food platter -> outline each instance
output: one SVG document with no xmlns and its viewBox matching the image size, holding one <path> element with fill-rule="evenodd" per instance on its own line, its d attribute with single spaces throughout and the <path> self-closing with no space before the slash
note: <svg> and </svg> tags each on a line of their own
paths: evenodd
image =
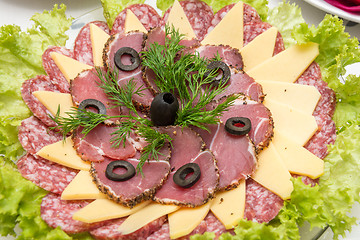
<svg viewBox="0 0 360 240">
<path fill-rule="evenodd" d="M 333 14 L 348 20 L 355 22 L 360 23 L 360 15 L 349 13 L 334 6 L 322 0 L 303 0 L 306 2 L 328 13 Z"/>
<path fill-rule="evenodd" d="M 67 45 L 68 48 L 72 48 L 71 44 L 77 33 L 84 24 L 90 21 L 95 20 L 101 20 L 103 19 L 102 14 L 102 9 L 97 9 L 81 17 L 76 19 L 73 23 L 72 27 L 71 28 L 68 32 L 70 39 L 68 42 L 71 45 Z M 322 230 L 315 230 L 311 232 L 314 233 L 309 235 L 309 233 L 307 229 L 301 230 L 303 238 L 306 239 L 312 239 L 316 238 L 320 235 L 322 234 Z"/>
</svg>

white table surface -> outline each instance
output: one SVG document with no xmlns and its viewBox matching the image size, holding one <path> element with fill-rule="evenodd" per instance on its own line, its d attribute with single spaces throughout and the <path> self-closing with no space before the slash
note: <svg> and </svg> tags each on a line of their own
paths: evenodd
<svg viewBox="0 0 360 240">
<path fill-rule="evenodd" d="M 101 7 L 100 0 L 65 0 L 61 1 L 49 0 L 0 0 L 0 25 L 11 24 L 15 24 L 20 26 L 24 30 L 31 26 L 32 22 L 28 20 L 34 13 L 41 12 L 45 9 L 47 10 L 51 10 L 55 4 L 64 3 L 67 7 L 66 14 L 75 18 L 79 17 L 94 9 Z M 325 12 L 316 8 L 309 4 L 301 0 L 290 0 L 291 3 L 296 3 L 301 7 L 304 18 L 308 23 L 317 25 L 323 18 L 325 14 Z M 344 20 L 344 25 L 349 25 L 346 29 L 351 35 L 360 39 L 360 24 L 354 26 L 346 20 Z M 351 240 L 360 239 L 360 225 L 358 225 L 353 227 L 352 232 L 342 239 Z M 360 64 L 359 64 L 348 67 L 348 71 L 355 74 L 360 75 Z M 359 204 L 356 204 L 351 215 L 360 218 L 360 208 Z M 319 239 L 324 240 L 332 239 L 332 235 L 331 231 L 328 231 Z M 284 0 L 269 0 L 270 7 L 275 6 Z M 11 239 L 4 237 L 0 237 L 0 239 Z M 358 219 L 357 223 L 360 223 Z"/>
</svg>

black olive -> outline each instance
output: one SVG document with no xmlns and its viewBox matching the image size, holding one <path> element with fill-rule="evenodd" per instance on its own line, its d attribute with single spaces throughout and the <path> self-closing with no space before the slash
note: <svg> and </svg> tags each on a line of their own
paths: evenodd
<svg viewBox="0 0 360 240">
<path fill-rule="evenodd" d="M 175 121 L 179 107 L 179 104 L 177 98 L 171 93 L 165 92 L 157 95 L 153 100 L 150 107 L 150 116 L 153 123 L 157 126 L 162 126 L 173 125 Z"/>
<path fill-rule="evenodd" d="M 106 171 L 105 174 L 108 179 L 115 181 L 125 181 L 130 179 L 134 176 L 136 172 L 134 166 L 130 163 L 126 161 L 122 160 L 117 160 L 119 161 L 113 161 L 107 165 Z M 127 171 L 123 174 L 118 174 L 114 173 L 114 170 L 117 168 L 123 168 Z"/>
<path fill-rule="evenodd" d="M 249 118 L 241 117 L 234 117 L 227 119 L 225 126 L 225 130 L 231 134 L 236 135 L 244 135 L 248 133 L 251 129 L 251 122 Z M 241 125 L 243 126 L 236 126 L 237 124 Z"/>
<path fill-rule="evenodd" d="M 226 84 L 230 78 L 231 77 L 231 73 L 229 68 L 226 63 L 225 63 L 221 61 L 212 61 L 207 67 L 208 70 L 209 68 L 209 71 L 205 73 L 205 77 L 206 77 L 215 70 L 221 70 L 221 73 L 218 73 L 213 79 L 212 83 L 210 83 L 214 86 L 217 86 L 221 84 Z"/>
<path fill-rule="evenodd" d="M 193 186 L 200 178 L 201 174 L 201 171 L 199 165 L 195 163 L 189 163 L 184 165 L 177 170 L 173 176 L 173 179 L 174 183 L 181 187 L 185 188 L 189 188 Z M 186 176 L 190 174 L 192 174 L 192 175 L 188 177 Z"/>
<path fill-rule="evenodd" d="M 106 115 L 106 108 L 104 104 L 100 101 L 95 99 L 85 99 L 80 103 L 78 108 L 81 109 L 85 110 L 90 107 L 96 108 L 95 109 L 99 112 L 97 113 L 102 114 Z"/>
<path fill-rule="evenodd" d="M 123 71 L 131 71 L 137 68 L 140 64 L 140 58 L 138 53 L 135 49 L 128 47 L 122 47 L 115 53 L 114 60 L 116 67 Z M 132 64 L 128 65 L 124 65 L 121 60 L 121 59 L 124 54 L 129 55 L 131 56 L 131 60 Z"/>
</svg>

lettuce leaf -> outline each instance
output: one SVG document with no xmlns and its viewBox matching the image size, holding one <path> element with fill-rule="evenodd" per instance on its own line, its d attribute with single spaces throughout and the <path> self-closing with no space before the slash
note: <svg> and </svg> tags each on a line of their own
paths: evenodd
<svg viewBox="0 0 360 240">
<path fill-rule="evenodd" d="M 144 0 L 124 0 L 120 1 L 116 0 L 101 0 L 101 2 L 103 9 L 103 14 L 110 28 L 111 29 L 116 18 L 119 13 L 128 6 L 134 4 L 138 4 L 143 3 L 146 1 Z"/>
</svg>

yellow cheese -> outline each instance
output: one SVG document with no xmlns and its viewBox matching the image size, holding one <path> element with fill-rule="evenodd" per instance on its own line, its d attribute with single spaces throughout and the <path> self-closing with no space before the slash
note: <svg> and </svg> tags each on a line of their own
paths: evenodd
<svg viewBox="0 0 360 240">
<path fill-rule="evenodd" d="M 188 19 L 183 9 L 178 1 L 179 0 L 175 0 L 171 9 L 168 18 L 167 23 L 170 27 L 174 26 L 173 27 L 178 30 L 180 34 L 184 34 L 184 38 L 189 40 L 195 38 L 196 38 L 196 36 Z"/>
<path fill-rule="evenodd" d="M 244 216 L 245 204 L 246 195 L 245 190 L 246 185 L 245 184 L 245 180 L 242 180 L 240 184 L 237 188 L 227 191 L 221 192 L 216 194 L 216 198 L 212 201 L 211 210 L 214 214 L 222 223 L 226 229 L 230 229 L 235 227 Z"/>
<path fill-rule="evenodd" d="M 69 82 L 73 79 L 80 73 L 84 70 L 90 69 L 94 68 L 92 66 L 82 63 L 76 60 L 56 52 L 52 52 L 50 55 L 51 57 L 54 61 L 57 66 Z"/>
<path fill-rule="evenodd" d="M 62 140 L 58 142 L 48 145 L 44 147 L 37 152 L 37 155 L 51 161 L 55 162 L 64 166 L 76 169 L 82 170 L 86 170 L 86 171 L 90 170 L 90 164 L 85 162 L 77 155 L 76 151 L 73 147 L 74 144 L 70 136 L 64 141 Z"/>
<path fill-rule="evenodd" d="M 92 46 L 93 61 L 95 66 L 99 66 L 99 67 L 103 66 L 103 60 L 102 58 L 104 46 L 109 38 L 110 36 L 104 31 L 99 27 L 96 25 L 91 23 L 89 26 L 90 26 L 90 35 Z"/>
<path fill-rule="evenodd" d="M 320 177 L 324 172 L 324 161 L 313 154 L 303 147 L 297 144 L 290 138 L 286 137 L 282 133 L 275 132 L 274 137 L 272 141 L 277 151 L 281 157 L 288 170 L 292 173 L 306 176 L 310 177 L 314 179 Z"/>
<path fill-rule="evenodd" d="M 247 73 L 257 81 L 264 80 L 287 82 L 295 82 L 298 78 L 307 68 L 319 54 L 318 44 L 314 43 L 308 43 L 300 45 L 295 45 L 291 47 L 251 69 Z"/>
<path fill-rule="evenodd" d="M 212 31 L 205 36 L 201 43 L 203 45 L 209 44 L 212 45 L 228 45 L 234 48 L 241 49 L 243 46 L 243 4 L 240 0 L 225 16 L 215 27 Z"/>
<path fill-rule="evenodd" d="M 119 218 L 127 216 L 136 212 L 148 205 L 152 201 L 148 201 L 138 204 L 132 208 L 128 208 L 111 200 L 107 199 L 97 199 L 78 211 L 74 213 L 73 218 L 75 220 L 81 221 L 87 223 L 91 223 L 103 221 L 111 219 Z"/>
<path fill-rule="evenodd" d="M 270 109 L 274 122 L 274 128 L 279 132 L 290 138 L 295 142 L 301 146 L 303 146 L 313 135 L 317 131 L 318 127 L 315 118 L 311 114 L 307 114 L 301 111 L 295 109 L 286 104 L 275 101 L 273 100 L 267 99 L 263 102 L 265 106 Z"/>
<path fill-rule="evenodd" d="M 92 199 L 95 199 L 106 198 L 106 195 L 100 192 L 96 185 L 93 181 L 89 171 L 80 171 L 76 176 L 64 190 L 61 196 L 61 199 L 66 200 Z"/>
<path fill-rule="evenodd" d="M 59 109 L 59 116 L 64 117 L 68 117 L 68 113 L 67 115 L 66 112 L 70 112 L 72 107 L 74 106 L 72 100 L 72 96 L 70 95 L 72 94 L 47 91 L 36 91 L 32 93 L 49 111 L 55 117 Z"/>
<path fill-rule="evenodd" d="M 274 48 L 278 31 L 275 27 L 272 27 L 259 35 L 249 43 L 240 50 L 244 64 L 244 71 L 246 72 L 273 56 Z"/>
<path fill-rule="evenodd" d="M 125 33 L 132 31 L 139 31 L 145 33 L 149 32 L 146 29 L 137 17 L 132 11 L 128 9 L 126 13 L 126 16 L 124 29 Z"/>
<path fill-rule="evenodd" d="M 278 102 L 282 102 L 285 103 L 291 107 L 308 114 L 312 114 L 321 96 L 318 90 L 313 86 L 292 83 L 269 81 L 257 81 L 262 85 L 264 93 L 266 94 L 266 99 L 274 100 Z"/>
<path fill-rule="evenodd" d="M 180 208 L 179 206 L 171 205 L 164 205 L 157 203 L 153 202 L 141 209 L 141 210 L 134 213 L 129 216 L 120 226 L 118 230 L 124 235 L 132 233 L 151 222 L 163 216 L 173 212 L 179 209 Z"/>
<path fill-rule="evenodd" d="M 257 168 L 251 177 L 257 182 L 263 186 L 279 196 L 283 199 L 289 199 L 293 189 L 293 185 L 291 181 L 291 176 L 279 154 L 274 147 L 273 143 L 270 143 L 269 147 L 265 149 L 259 154 L 258 159 L 258 166 Z"/>
<path fill-rule="evenodd" d="M 210 202 L 208 203 L 203 205 L 195 208 L 188 208 L 184 207 L 168 215 L 169 226 L 170 232 L 170 239 L 174 239 L 190 234 L 200 223 L 206 216 L 210 208 Z"/>
</svg>

